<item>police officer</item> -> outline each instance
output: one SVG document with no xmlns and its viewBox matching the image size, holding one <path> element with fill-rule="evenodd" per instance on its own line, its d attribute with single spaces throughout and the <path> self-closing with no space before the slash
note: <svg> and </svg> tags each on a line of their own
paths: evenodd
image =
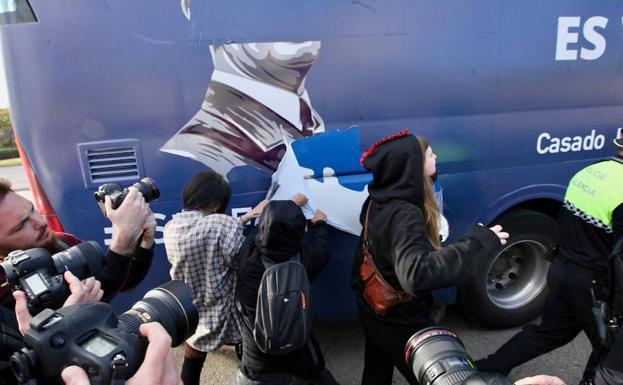
<svg viewBox="0 0 623 385">
<path fill-rule="evenodd" d="M 623 135 L 613 141 L 619 152 L 614 158 L 592 164 L 578 172 L 571 180 L 567 188 L 563 207 L 559 217 L 561 236 L 557 255 L 550 267 L 548 274 L 549 293 L 545 302 L 541 323 L 528 325 L 494 353 L 475 363 L 481 371 L 498 372 L 506 375 L 515 367 L 527 361 L 571 342 L 582 330 L 588 335 L 593 345 L 593 351 L 587 363 L 583 376 L 583 382 L 592 383 L 596 366 L 602 360 L 604 352 L 594 337 L 594 327 L 592 315 L 593 294 L 599 298 L 607 286 L 608 259 L 616 242 L 623 237 Z"/>
</svg>

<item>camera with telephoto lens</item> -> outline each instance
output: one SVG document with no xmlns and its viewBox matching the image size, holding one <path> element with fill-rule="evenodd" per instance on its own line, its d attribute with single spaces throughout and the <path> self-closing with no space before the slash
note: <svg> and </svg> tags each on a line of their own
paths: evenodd
<svg viewBox="0 0 623 385">
<path fill-rule="evenodd" d="M 35 248 L 27 250 L 17 250 L 10 252 L 0 266 L 4 270 L 7 282 L 12 291 L 21 290 L 25 292 L 30 312 L 35 315 L 45 308 L 59 309 L 70 294 L 69 288 L 63 277 L 64 271 L 70 271 L 80 280 L 97 274 L 102 268 L 104 255 L 99 245 L 93 241 L 87 241 L 74 246 L 53 255 L 43 248 Z"/>
<path fill-rule="evenodd" d="M 464 346 L 455 333 L 448 329 L 440 327 L 430 327 L 419 331 L 410 338 L 405 347 L 405 356 L 407 367 L 412 370 L 420 385 L 512 385 L 511 381 L 505 376 L 495 373 L 479 373 L 471 358 L 466 352 Z"/>
<path fill-rule="evenodd" d="M 99 205 L 101 210 L 105 215 L 105 196 L 110 196 L 113 209 L 117 209 L 121 204 L 129 192 L 128 188 L 124 188 L 120 185 L 116 183 L 108 183 L 99 186 L 97 190 L 94 194 L 94 196 Z M 152 178 L 146 177 L 137 182 L 131 186 L 135 188 L 141 193 L 145 200 L 147 202 L 158 199 L 160 196 L 160 192 L 155 182 Z"/>
<path fill-rule="evenodd" d="M 11 357 L 11 366 L 19 383 L 42 384 L 60 383 L 60 375 L 62 370 L 69 365 L 78 365 L 86 371 L 92 385 L 110 385 L 112 380 L 122 383 L 137 371 L 144 359 L 148 343 L 147 339 L 140 334 L 139 328 L 142 323 L 159 322 L 166 330 L 171 337 L 173 347 L 178 346 L 194 333 L 198 323 L 198 313 L 192 302 L 190 288 L 183 282 L 174 280 L 166 283 L 150 291 L 129 310 L 117 317 L 111 305 L 104 303 L 83 303 L 66 307 L 55 311 L 46 309 L 32 319 L 29 330 L 24 336 L 25 347 Z"/>
</svg>

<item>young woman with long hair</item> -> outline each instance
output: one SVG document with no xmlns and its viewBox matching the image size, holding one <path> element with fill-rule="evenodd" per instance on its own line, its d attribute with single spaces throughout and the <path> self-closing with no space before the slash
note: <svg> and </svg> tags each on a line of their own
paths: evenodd
<svg viewBox="0 0 623 385">
<path fill-rule="evenodd" d="M 475 282 L 476 273 L 484 269 L 489 259 L 506 241 L 508 234 L 501 231 L 501 226 L 495 226 L 490 229 L 480 225 L 474 225 L 461 240 L 441 248 L 439 236 L 440 216 L 433 190 L 431 177 L 435 171 L 435 155 L 425 139 L 419 140 L 406 130 L 378 142 L 362 155 L 361 164 L 372 173 L 374 179 L 368 184 L 369 198 L 364 202 L 359 219 L 364 227 L 354 259 L 352 281 L 365 338 L 365 358 L 362 384 L 390 385 L 395 366 L 411 384 L 417 384 L 417 380 L 405 363 L 403 349 L 410 336 L 423 328 L 431 325 L 432 294 L 430 290 Z M 379 276 L 389 284 L 400 299 L 395 304 L 386 307 L 380 306 L 375 296 L 371 294 L 370 266 L 369 257 L 375 265 Z M 368 258 L 364 258 L 364 242 Z"/>
</svg>

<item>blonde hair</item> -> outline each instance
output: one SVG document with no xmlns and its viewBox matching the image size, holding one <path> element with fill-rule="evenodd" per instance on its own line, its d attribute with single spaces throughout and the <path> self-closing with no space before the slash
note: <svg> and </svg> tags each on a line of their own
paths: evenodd
<svg viewBox="0 0 623 385">
<path fill-rule="evenodd" d="M 438 249 L 441 247 L 440 234 L 440 219 L 439 208 L 436 201 L 433 186 L 433 180 L 425 175 L 423 177 L 423 205 L 427 237 L 434 249 Z M 425 138 L 420 136 L 416 136 L 420 146 L 422 154 L 422 167 L 424 167 L 426 156 L 426 152 L 430 146 L 429 141 Z"/>
</svg>

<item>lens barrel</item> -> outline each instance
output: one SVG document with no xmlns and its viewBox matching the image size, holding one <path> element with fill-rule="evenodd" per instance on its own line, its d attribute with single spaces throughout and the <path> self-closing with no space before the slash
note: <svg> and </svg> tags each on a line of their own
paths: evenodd
<svg viewBox="0 0 623 385">
<path fill-rule="evenodd" d="M 419 331 L 410 338 L 405 347 L 405 357 L 407 365 L 413 372 L 418 381 L 422 385 L 456 385 L 461 384 L 476 371 L 473 364 L 462 343 L 453 331 L 440 327 L 430 327 Z"/>
<path fill-rule="evenodd" d="M 57 272 L 62 273 L 67 270 L 71 271 L 77 278 L 82 279 L 95 275 L 101 270 L 104 262 L 104 254 L 98 243 L 94 241 L 86 241 L 69 248 L 52 256 Z"/>
<path fill-rule="evenodd" d="M 137 333 L 141 323 L 156 322 L 161 323 L 171 337 L 173 347 L 178 346 L 194 333 L 198 324 L 198 312 L 192 302 L 191 290 L 183 281 L 172 280 L 146 293 L 143 299 L 139 301 L 129 310 L 118 317 L 118 326 L 121 328 L 133 333 Z"/>
<path fill-rule="evenodd" d="M 158 199 L 160 196 L 160 192 L 155 182 L 152 178 L 146 177 L 133 185 L 143 196 L 146 202 L 150 202 L 150 201 Z"/>
</svg>

